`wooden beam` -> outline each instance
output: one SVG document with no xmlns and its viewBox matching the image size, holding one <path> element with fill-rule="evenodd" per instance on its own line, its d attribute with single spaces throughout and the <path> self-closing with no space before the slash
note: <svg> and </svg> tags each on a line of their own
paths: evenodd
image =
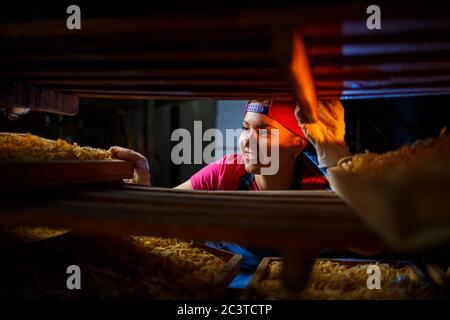
<svg viewBox="0 0 450 320">
<path fill-rule="evenodd" d="M 323 99 L 330 99 L 353 100 L 376 99 L 400 98 L 410 97 L 427 96 L 443 96 L 450 95 L 450 91 L 436 91 L 434 92 L 408 93 L 401 93 L 379 94 L 345 95 L 338 94 L 332 95 L 321 95 L 320 98 Z"/>
<path fill-rule="evenodd" d="M 412 92 L 404 92 L 382 93 L 360 94 L 357 95 L 353 94 L 333 93 L 331 94 L 327 94 L 319 95 L 320 99 L 329 99 L 352 100 L 356 100 L 379 99 L 402 98 L 425 96 L 445 96 L 450 95 L 450 91 L 434 91 Z"/>
<path fill-rule="evenodd" d="M 0 90 L 0 106 L 5 107 L 18 107 L 66 115 L 76 115 L 78 111 L 79 98 L 75 96 L 59 92 L 49 89 L 33 86 L 29 86 L 23 83 L 5 83 Z"/>
<path fill-rule="evenodd" d="M 268 88 L 275 89 L 273 88 L 286 89 L 286 83 L 279 81 L 268 79 L 253 80 L 239 79 L 239 78 L 227 80 L 215 79 L 192 79 L 170 80 L 136 79 L 110 79 L 63 79 L 27 80 L 27 83 L 35 85 L 50 87 L 81 87 L 86 88 L 102 86 L 107 86 L 112 88 L 117 87 L 130 87 L 134 88 L 146 86 L 154 90 L 166 87 L 167 88 L 173 88 L 176 90 L 180 87 L 187 88 L 210 87 L 214 88 L 221 87 L 235 87 Z"/>
<path fill-rule="evenodd" d="M 291 100 L 296 98 L 290 93 L 275 93 L 271 92 L 263 93 L 235 93 L 213 92 L 206 92 L 193 94 L 184 92 L 155 92 L 146 94 L 142 93 L 137 94 L 132 92 L 126 93 L 114 93 L 101 91 L 97 92 L 71 92 L 75 95 L 81 98 L 118 99 L 134 99 L 138 100 L 149 99 L 174 100 L 172 99 L 182 100 L 205 99 L 228 100 L 268 99 Z"/>
<path fill-rule="evenodd" d="M 343 81 L 316 81 L 315 84 L 319 92 L 323 89 L 371 89 L 394 88 L 433 88 L 445 86 L 450 86 L 450 73 L 449 75 L 425 77 L 404 77 L 381 80 L 354 80 L 350 79 Z"/>
<path fill-rule="evenodd" d="M 392 53 L 388 53 L 381 55 L 374 54 L 370 55 L 354 56 L 346 56 L 342 55 L 330 56 L 317 56 L 311 59 L 311 68 L 324 65 L 345 66 L 355 66 L 387 64 L 393 65 L 398 64 L 400 65 L 411 64 L 432 63 L 437 64 L 443 63 L 448 64 L 450 61 L 449 51 L 429 51 L 427 52 L 412 52 L 400 54 Z"/>
<path fill-rule="evenodd" d="M 184 78 L 199 77 L 229 77 L 233 78 L 242 77 L 253 77 L 264 78 L 280 77 L 281 72 L 276 67 L 268 66 L 253 67 L 245 66 L 240 67 L 234 66 L 224 67 L 226 66 L 219 66 L 199 68 L 195 68 L 191 66 L 176 68 L 150 68 L 143 66 L 135 68 L 129 68 L 119 65 L 111 66 L 108 68 L 102 68 L 98 65 L 90 68 L 83 67 L 75 68 L 68 66 L 57 68 L 26 68 L 18 66 L 17 68 L 6 68 L 1 71 L 1 75 L 8 78 L 15 77 L 23 78 L 24 77 L 42 78 L 53 77 L 64 77 L 68 78 L 83 77 L 153 77 L 161 78 L 168 77 Z"/>
<path fill-rule="evenodd" d="M 450 41 L 440 41 L 433 42 L 419 41 L 407 43 L 403 42 L 399 43 L 350 43 L 338 45 L 309 46 L 307 50 L 312 60 L 313 59 L 319 57 L 334 57 L 338 56 L 349 57 L 378 56 L 381 58 L 385 55 L 402 54 L 417 54 L 442 52 L 448 54 L 450 50 Z"/>
<path fill-rule="evenodd" d="M 105 60 L 117 62 L 126 61 L 144 61 L 148 60 L 155 61 L 216 61 L 270 60 L 271 58 L 270 53 L 263 51 L 249 51 L 245 50 L 239 51 L 224 50 L 216 52 L 211 50 L 183 51 L 178 50 L 170 51 L 166 49 L 166 51 L 156 50 L 149 52 L 141 51 L 143 52 L 125 52 L 121 51 L 109 52 L 96 51 L 93 48 L 93 51 L 73 52 L 74 51 L 64 52 L 59 52 L 49 51 L 36 53 L 36 50 L 31 50 L 32 54 L 28 51 L 15 53 L 8 53 L 2 52 L 0 56 L 2 63 L 9 62 L 30 62 L 54 61 L 56 62 L 65 61 L 69 63 L 76 61 L 105 61 Z"/>
<path fill-rule="evenodd" d="M 253 245 L 274 248 L 280 247 L 305 248 L 314 248 L 329 247 L 344 248 L 349 245 L 378 244 L 379 240 L 342 200 L 332 192 L 324 191 L 264 191 L 256 193 L 233 191 L 226 192 L 188 191 L 154 188 L 124 186 L 111 188 L 93 187 L 38 190 L 27 193 L 27 201 L 23 201 L 22 193 L 4 191 L 6 195 L 0 210 L 0 223 L 12 225 L 39 225 L 68 228 L 100 233 L 137 234 L 150 234 L 191 239 L 201 239 L 233 241 L 246 245 Z"/>
</svg>

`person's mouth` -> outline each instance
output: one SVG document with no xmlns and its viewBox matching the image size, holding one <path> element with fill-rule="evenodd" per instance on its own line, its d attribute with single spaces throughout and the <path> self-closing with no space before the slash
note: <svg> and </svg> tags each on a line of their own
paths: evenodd
<svg viewBox="0 0 450 320">
<path fill-rule="evenodd" d="M 244 154 L 244 158 L 248 161 L 256 160 L 256 156 L 255 154 L 251 152 L 245 151 Z"/>
</svg>

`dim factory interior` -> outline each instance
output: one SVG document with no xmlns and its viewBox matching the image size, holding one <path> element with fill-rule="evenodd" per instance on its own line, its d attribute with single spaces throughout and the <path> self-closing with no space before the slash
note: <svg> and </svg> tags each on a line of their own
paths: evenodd
<svg viewBox="0 0 450 320">
<path fill-rule="evenodd" d="M 203 299 L 450 299 L 450 132 L 450 19 L 438 0 L 425 7 L 420 1 L 381 4 L 381 29 L 368 29 L 366 5 L 357 1 L 265 4 L 255 1 L 209 5 L 174 0 L 151 6 L 98 6 L 81 3 L 81 29 L 67 29 L 67 4 L 19 4 L 0 4 L 0 291 L 0 298 L 84 299 L 88 298 Z M 227 131 L 244 130 L 248 112 L 269 119 L 276 105 L 289 105 L 293 100 L 298 106 L 281 125 L 294 121 L 305 143 L 298 161 L 313 178 L 323 177 L 326 188 L 260 189 L 255 175 L 247 188 L 228 188 L 199 188 L 192 180 L 211 166 L 200 154 L 210 146 L 215 147 L 215 160 L 239 152 L 239 135 L 228 140 Z M 325 101 L 333 101 L 331 112 L 345 111 L 345 142 L 350 153 L 325 170 L 317 166 L 316 144 L 305 130 L 320 122 Z M 111 147 L 122 146 L 147 158 L 151 185 L 135 182 L 137 161 L 121 158 Z M 174 151 L 181 141 L 173 136 L 180 129 L 189 134 L 187 162 L 174 162 Z M 81 269 L 81 290 L 68 289 L 68 265 Z M 381 288 L 370 288 L 370 269 L 375 265 L 381 273 Z M 190 190 L 175 188 L 186 181 L 192 181 Z M 211 129 L 221 133 L 213 139 L 205 134 Z M 219 179 L 231 179 L 231 173 L 224 173 Z"/>
</svg>

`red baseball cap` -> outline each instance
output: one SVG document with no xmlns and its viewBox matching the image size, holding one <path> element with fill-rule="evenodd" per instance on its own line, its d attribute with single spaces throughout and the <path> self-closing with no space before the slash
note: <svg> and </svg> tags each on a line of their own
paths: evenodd
<svg viewBox="0 0 450 320">
<path fill-rule="evenodd" d="M 295 108 L 298 103 L 294 100 L 249 100 L 246 105 L 244 109 L 244 114 L 247 112 L 253 112 L 267 115 L 269 117 L 278 122 L 293 133 L 301 137 L 306 139 L 306 138 L 302 130 L 299 126 L 297 120 L 295 116 Z"/>
</svg>

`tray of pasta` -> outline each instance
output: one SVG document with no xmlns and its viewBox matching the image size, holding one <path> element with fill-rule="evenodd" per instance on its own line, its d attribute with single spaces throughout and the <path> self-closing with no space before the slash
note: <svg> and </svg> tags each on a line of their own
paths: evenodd
<svg viewBox="0 0 450 320">
<path fill-rule="evenodd" d="M 0 136 L 0 188 L 8 188 L 61 185 L 113 181 L 118 181 L 131 178 L 133 174 L 133 164 L 127 161 L 112 159 L 111 153 L 106 150 L 84 146 L 80 146 L 76 143 L 71 144 L 61 139 L 51 140 L 30 134 L 10 133 L 2 132 Z"/>
<path fill-rule="evenodd" d="M 408 252 L 424 250 L 433 247 L 446 245 L 450 243 L 450 172 L 450 134 L 443 134 L 437 139 L 418 140 L 415 144 L 403 146 L 397 150 L 379 154 L 368 152 L 341 159 L 337 167 L 328 169 L 328 175 L 331 187 L 345 201 L 381 236 L 392 249 L 403 252 Z"/>
<path fill-rule="evenodd" d="M 422 271 L 413 263 L 398 261 L 380 261 L 365 259 L 316 259 L 306 286 L 301 292 L 289 292 L 282 286 L 281 275 L 283 264 L 283 259 L 276 257 L 266 257 L 261 262 L 253 276 L 245 294 L 246 299 L 299 299 L 314 300 L 343 299 L 348 300 L 409 299 L 431 299 L 435 293 L 435 289 Z M 368 268 L 378 267 L 381 273 L 379 290 L 370 289 L 367 284 L 369 275 Z"/>
<path fill-rule="evenodd" d="M 3 260 L 0 264 L 0 271 L 8 276 L 3 282 L 3 292 L 14 298 L 88 299 L 105 298 L 172 299 L 216 299 L 222 297 L 231 281 L 239 270 L 241 257 L 226 251 L 208 247 L 199 242 L 153 236 L 114 235 L 81 233 L 67 230 L 51 230 L 47 228 L 25 227 L 4 229 L 0 236 L 8 236 L 8 233 L 14 233 L 15 238 L 24 237 L 25 241 L 17 241 L 9 246 L 5 244 L 2 249 Z M 83 290 L 66 290 L 67 265 L 76 265 L 81 269 Z"/>
</svg>

